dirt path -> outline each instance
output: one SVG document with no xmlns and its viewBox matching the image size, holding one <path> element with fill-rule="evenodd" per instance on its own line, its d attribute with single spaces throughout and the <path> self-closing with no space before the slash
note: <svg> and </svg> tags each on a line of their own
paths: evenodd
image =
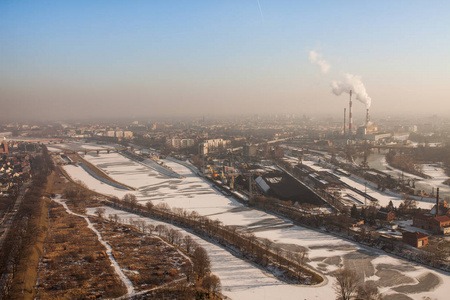
<svg viewBox="0 0 450 300">
<path fill-rule="evenodd" d="M 42 203 L 40 204 L 39 211 L 31 221 L 35 224 L 36 228 L 41 228 L 42 230 L 37 231 L 37 235 L 35 243 L 29 245 L 29 249 L 27 257 L 23 259 L 23 263 L 19 266 L 15 281 L 21 283 L 20 299 L 34 299 L 36 296 L 36 291 L 35 287 L 38 276 L 38 267 L 40 259 L 43 253 L 44 244 L 47 233 L 48 221 L 48 205 L 50 201 L 47 197 L 42 197 Z M 46 185 L 42 192 L 43 195 L 52 192 L 55 174 L 54 171 L 48 176 Z"/>
</svg>

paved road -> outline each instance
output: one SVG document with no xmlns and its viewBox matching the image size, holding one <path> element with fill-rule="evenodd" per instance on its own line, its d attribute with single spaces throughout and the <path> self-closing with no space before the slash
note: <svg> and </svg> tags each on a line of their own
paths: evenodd
<svg viewBox="0 0 450 300">
<path fill-rule="evenodd" d="M 12 209 L 6 213 L 0 225 L 0 248 L 3 244 L 4 240 L 7 235 L 10 228 L 22 202 L 26 193 L 26 191 L 28 187 L 28 183 L 23 185 L 19 192 L 19 194 Z"/>
</svg>

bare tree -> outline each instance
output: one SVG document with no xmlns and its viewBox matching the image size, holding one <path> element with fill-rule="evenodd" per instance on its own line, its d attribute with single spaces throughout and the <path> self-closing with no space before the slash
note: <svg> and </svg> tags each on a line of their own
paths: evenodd
<svg viewBox="0 0 450 300">
<path fill-rule="evenodd" d="M 118 206 L 120 200 L 117 196 L 113 196 L 111 199 L 112 202 L 114 206 Z"/>
<path fill-rule="evenodd" d="M 204 248 L 199 246 L 195 250 L 193 254 L 194 271 L 197 276 L 198 281 L 199 280 L 205 277 L 205 276 L 210 270 L 210 261 L 207 253 L 205 249 Z"/>
<path fill-rule="evenodd" d="M 184 209 L 183 208 L 173 207 L 172 210 L 173 213 L 178 216 L 182 216 L 184 212 Z"/>
<path fill-rule="evenodd" d="M 417 202 L 413 199 L 412 199 L 408 196 L 404 196 L 403 207 L 407 212 L 411 213 L 411 211 L 417 208 Z"/>
<path fill-rule="evenodd" d="M 295 255 L 291 251 L 287 251 L 286 254 L 287 264 L 288 268 L 291 268 L 292 264 L 295 260 Z"/>
<path fill-rule="evenodd" d="M 377 286 L 372 282 L 364 282 L 366 283 L 360 285 L 357 291 L 357 297 L 361 299 L 368 300 L 379 300 L 381 299 L 381 295 L 379 294 Z"/>
<path fill-rule="evenodd" d="M 166 211 L 170 211 L 170 206 L 165 202 L 162 202 L 158 203 L 156 206 L 155 204 L 155 208 L 159 209 L 157 210 Z"/>
<path fill-rule="evenodd" d="M 263 243 L 266 250 L 270 250 L 273 243 L 272 241 L 268 239 L 264 239 Z"/>
<path fill-rule="evenodd" d="M 133 211 L 135 211 L 138 206 L 138 202 L 136 198 L 136 196 L 133 196 L 135 197 L 131 199 L 130 204 L 130 209 Z"/>
<path fill-rule="evenodd" d="M 221 283 L 219 277 L 213 274 L 207 274 L 204 278 L 202 282 L 202 285 L 205 289 L 214 293 L 219 292 L 221 288 Z"/>
<path fill-rule="evenodd" d="M 113 217 L 114 222 L 117 223 L 118 223 L 120 219 L 118 215 L 116 214 L 114 214 Z"/>
<path fill-rule="evenodd" d="M 172 228 L 168 230 L 167 237 L 170 243 L 173 244 L 179 244 L 179 242 L 181 238 L 181 234 L 176 230 Z"/>
<path fill-rule="evenodd" d="M 247 235 L 245 236 L 249 244 L 250 248 L 250 252 L 253 253 L 254 246 L 256 242 L 256 237 L 254 233 L 247 233 L 249 234 L 245 234 Z"/>
<path fill-rule="evenodd" d="M 283 251 L 279 245 L 275 244 L 273 247 L 274 252 L 275 251 L 277 263 L 281 265 L 281 257 L 282 251 Z"/>
<path fill-rule="evenodd" d="M 145 221 L 141 220 L 136 220 L 135 224 L 139 230 L 143 232 L 144 233 L 145 233 L 146 227 L 147 227 Z"/>
<path fill-rule="evenodd" d="M 184 244 L 184 250 L 185 248 L 186 252 L 190 254 L 194 247 L 195 243 L 195 241 L 190 237 L 192 236 L 186 235 L 182 240 L 183 246 Z"/>
<path fill-rule="evenodd" d="M 138 202 L 137 203 L 137 199 L 135 195 L 130 193 L 128 193 L 124 195 L 123 199 L 122 199 L 126 207 L 131 208 L 129 209 L 134 210 Z"/>
<path fill-rule="evenodd" d="M 154 230 L 155 230 L 155 226 L 151 224 L 148 224 L 147 227 L 147 229 L 150 235 L 152 235 Z"/>
<path fill-rule="evenodd" d="M 350 300 L 356 292 L 360 284 L 359 278 L 356 273 L 350 270 L 344 269 L 346 268 L 342 268 L 336 271 L 334 275 L 336 279 L 334 286 L 334 288 L 338 296 L 338 299 L 343 300 Z"/>
<path fill-rule="evenodd" d="M 186 275 L 186 279 L 188 282 L 192 282 L 190 281 L 193 280 L 193 268 L 190 262 L 185 262 L 181 267 L 181 272 L 185 274 Z"/>
<path fill-rule="evenodd" d="M 304 265 L 307 259 L 308 258 L 306 249 L 303 249 L 298 252 L 297 252 L 295 256 L 294 255 L 296 262 L 300 265 Z"/>
<path fill-rule="evenodd" d="M 151 202 L 153 201 L 147 201 L 145 205 L 148 213 L 150 213 L 154 206 L 155 205 Z"/>
<path fill-rule="evenodd" d="M 95 210 L 95 214 L 100 218 L 103 218 L 104 215 L 106 210 L 104 209 L 106 208 L 100 207 Z"/>
<path fill-rule="evenodd" d="M 159 236 L 162 236 L 167 231 L 167 227 L 164 225 L 157 225 L 156 228 L 155 228 L 158 233 Z"/>
</svg>

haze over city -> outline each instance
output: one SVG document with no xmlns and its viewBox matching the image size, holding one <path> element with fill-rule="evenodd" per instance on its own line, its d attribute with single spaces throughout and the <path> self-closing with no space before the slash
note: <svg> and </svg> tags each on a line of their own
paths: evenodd
<svg viewBox="0 0 450 300">
<path fill-rule="evenodd" d="M 444 300 L 450 293 L 450 1 L 397 0 L 393 1 L 293 1 L 256 0 L 188 1 L 85 1 L 4 0 L 0 2 L 0 299 L 48 300 L 61 299 L 288 300 L 292 299 L 385 300 Z"/>
<path fill-rule="evenodd" d="M 404 114 L 447 115 L 450 111 L 450 56 L 449 2 L 445 1 L 273 1 L 251 1 L 1 1 L 0 6 L 0 117 L 4 120 L 61 120 L 68 119 L 204 115 L 263 114 L 281 113 L 341 116 L 348 96 L 332 94 L 332 81 L 345 83 L 347 74 L 358 76 L 372 101 L 371 114 L 377 116 Z M 354 102 L 354 113 L 356 117 L 365 115 L 364 103 Z"/>
</svg>

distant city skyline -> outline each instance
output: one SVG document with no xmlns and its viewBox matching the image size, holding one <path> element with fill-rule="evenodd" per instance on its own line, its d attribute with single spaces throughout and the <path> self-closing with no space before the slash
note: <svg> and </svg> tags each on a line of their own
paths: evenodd
<svg viewBox="0 0 450 300">
<path fill-rule="evenodd" d="M 450 109 L 450 25 L 450 3 L 446 1 L 383 1 L 371 2 L 349 1 L 254 1 L 53 1 L 1 1 L 0 6 L 0 117 L 4 120 L 37 120 L 98 118 L 139 118 L 155 116 L 214 115 L 286 113 L 300 115 L 314 114 L 340 116 L 349 102 L 345 92 L 338 97 L 332 93 L 332 81 L 345 83 L 347 73 L 359 76 L 372 102 L 371 115 L 425 114 L 450 115 Z M 355 117 L 364 118 L 365 104 L 354 101 Z"/>
</svg>

